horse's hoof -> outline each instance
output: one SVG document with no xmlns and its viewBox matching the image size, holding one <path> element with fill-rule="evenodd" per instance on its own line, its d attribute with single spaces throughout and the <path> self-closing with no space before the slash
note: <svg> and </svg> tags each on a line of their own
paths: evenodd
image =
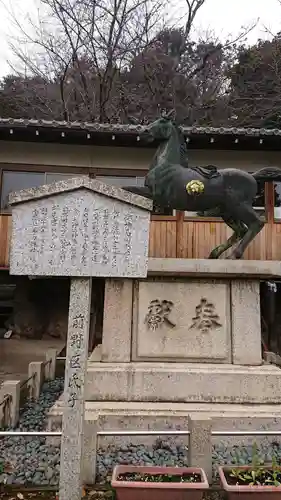
<svg viewBox="0 0 281 500">
<path fill-rule="evenodd" d="M 214 252 L 212 251 L 209 255 L 208 259 L 218 259 L 219 257 L 216 252 Z"/>
</svg>

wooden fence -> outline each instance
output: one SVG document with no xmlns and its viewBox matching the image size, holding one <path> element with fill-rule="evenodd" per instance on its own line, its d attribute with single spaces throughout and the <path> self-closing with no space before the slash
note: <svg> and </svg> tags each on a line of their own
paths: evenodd
<svg viewBox="0 0 281 500">
<path fill-rule="evenodd" d="M 227 240 L 232 232 L 223 221 L 218 220 L 186 219 L 179 213 L 177 218 L 168 220 L 152 219 L 150 231 L 150 240 L 149 255 L 152 257 L 173 258 L 207 258 L 213 248 Z M 245 254 L 244 259 L 251 260 L 281 260 L 281 223 L 266 223 L 262 231 L 255 239 L 249 247 Z"/>
</svg>

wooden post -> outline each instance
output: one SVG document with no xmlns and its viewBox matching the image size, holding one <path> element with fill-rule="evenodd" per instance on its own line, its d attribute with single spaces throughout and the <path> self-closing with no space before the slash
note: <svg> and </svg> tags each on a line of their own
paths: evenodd
<svg viewBox="0 0 281 500">
<path fill-rule="evenodd" d="M 183 258 L 184 256 L 184 244 L 185 246 L 184 237 L 184 218 L 185 214 L 182 210 L 181 212 L 177 212 L 176 221 L 177 219 L 176 225 L 177 223 L 176 230 L 176 239 L 177 243 L 176 248 L 176 257 L 179 258 Z"/>
</svg>

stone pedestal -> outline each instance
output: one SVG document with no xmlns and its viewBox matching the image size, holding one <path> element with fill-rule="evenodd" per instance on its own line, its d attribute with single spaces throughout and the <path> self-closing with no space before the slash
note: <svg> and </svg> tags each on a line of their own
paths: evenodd
<svg viewBox="0 0 281 500">
<path fill-rule="evenodd" d="M 182 418 L 177 428 L 183 429 L 187 427 L 186 416 L 196 414 L 201 423 L 210 415 L 223 420 L 225 429 L 240 429 L 245 419 L 252 428 L 274 428 L 277 416 L 281 410 L 281 370 L 275 366 L 263 364 L 261 353 L 260 286 L 260 281 L 275 278 L 280 279 L 281 273 L 280 263 L 271 262 L 191 260 L 175 259 L 149 259 L 147 279 L 124 280 L 120 282 L 106 280 L 104 322 L 102 346 L 95 350 L 88 365 L 86 388 L 87 406 L 101 416 L 100 427 L 105 424 L 108 429 L 115 430 L 132 425 L 132 417 L 137 428 L 169 428 L 169 422 L 174 422 L 175 412 Z M 119 443 L 126 438 L 110 438 Z M 211 424 L 206 422 L 209 434 Z M 141 437 L 144 442 L 153 439 Z M 142 419 L 145 411 L 147 423 Z M 89 419 L 91 411 L 85 411 Z"/>
<path fill-rule="evenodd" d="M 151 270 L 147 279 L 125 280 L 106 280 L 105 291 L 104 318 L 101 361 L 107 363 L 153 362 L 217 363 L 250 366 L 258 366 L 262 364 L 261 351 L 260 288 L 259 269 L 256 274 L 246 261 L 236 262 L 236 273 L 232 262 L 229 268 L 215 261 L 208 261 L 208 268 L 205 261 L 194 261 L 194 269 L 190 265 L 190 261 L 186 261 L 186 272 L 184 272 L 184 263 L 179 259 L 173 261 L 173 268 L 162 271 L 162 266 L 167 266 L 168 259 L 150 259 Z M 159 260 L 157 272 L 155 260 Z"/>
</svg>

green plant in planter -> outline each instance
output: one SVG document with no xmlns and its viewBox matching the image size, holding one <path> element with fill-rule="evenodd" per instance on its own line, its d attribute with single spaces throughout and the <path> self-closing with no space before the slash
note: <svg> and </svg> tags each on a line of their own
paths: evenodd
<svg viewBox="0 0 281 500">
<path fill-rule="evenodd" d="M 276 486 L 281 486 L 281 479 L 280 466 L 279 468 L 275 458 L 273 458 L 272 461 L 272 471 L 268 471 L 268 474 L 271 476 L 266 480 L 266 484 Z"/>
<path fill-rule="evenodd" d="M 256 442 L 254 445 L 254 451 L 253 455 L 252 464 L 248 470 L 244 470 L 238 466 L 230 471 L 229 477 L 236 480 L 237 484 L 245 484 L 251 486 L 261 485 L 274 486 L 281 486 L 281 471 L 274 456 L 272 459 L 271 467 L 265 467 L 261 461 L 258 456 Z"/>
</svg>

